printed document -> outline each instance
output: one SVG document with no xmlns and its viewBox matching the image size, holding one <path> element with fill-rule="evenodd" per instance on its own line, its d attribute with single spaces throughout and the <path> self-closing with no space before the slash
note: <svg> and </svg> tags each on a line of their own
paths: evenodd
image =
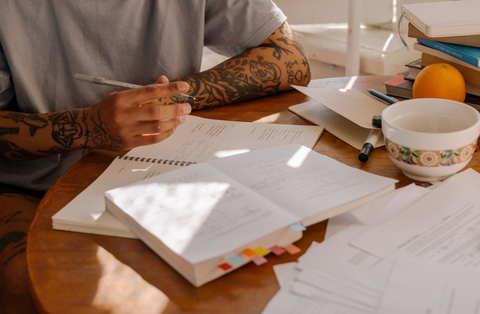
<svg viewBox="0 0 480 314">
<path fill-rule="evenodd" d="M 445 265 L 454 265 L 472 268 L 480 267 L 480 252 L 477 247 L 480 240 L 480 199 L 478 195 L 478 188 L 468 183 L 459 176 L 455 175 L 400 214 L 353 240 L 349 243 L 370 253 L 393 262 L 400 252 L 434 263 Z M 476 182 L 480 182 L 480 174 L 472 170 L 463 174 Z"/>
</svg>

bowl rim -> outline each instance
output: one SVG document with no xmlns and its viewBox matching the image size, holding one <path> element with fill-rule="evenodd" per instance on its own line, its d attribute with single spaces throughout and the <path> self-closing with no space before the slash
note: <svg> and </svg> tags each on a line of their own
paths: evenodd
<svg viewBox="0 0 480 314">
<path fill-rule="evenodd" d="M 382 115 L 382 128 L 387 124 L 393 128 L 414 134 L 431 135 L 450 134 L 460 132 L 465 132 L 477 127 L 480 123 L 480 112 L 473 107 L 467 104 L 456 101 L 446 99 L 436 98 L 420 98 L 416 99 L 409 99 L 392 104 L 388 106 L 383 110 Z M 460 105 L 474 112 L 477 119 L 476 123 L 473 124 L 467 128 L 455 131 L 449 132 L 434 133 L 428 132 L 422 132 L 414 131 L 397 126 L 393 125 L 394 124 L 388 122 L 385 118 L 385 113 L 392 110 L 391 108 L 395 108 L 400 106 L 406 102 L 419 102 L 430 101 L 432 100 L 446 102 L 452 104 Z"/>
</svg>

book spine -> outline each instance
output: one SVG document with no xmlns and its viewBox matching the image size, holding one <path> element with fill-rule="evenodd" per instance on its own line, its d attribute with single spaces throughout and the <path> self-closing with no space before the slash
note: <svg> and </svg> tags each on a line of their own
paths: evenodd
<svg viewBox="0 0 480 314">
<path fill-rule="evenodd" d="M 428 40 L 418 38 L 417 41 L 420 43 L 449 55 L 477 67 L 480 67 L 480 60 L 476 57 L 461 50 L 446 44 L 439 42 Z"/>
<path fill-rule="evenodd" d="M 196 162 L 179 161 L 175 160 L 160 159 L 150 158 L 140 157 L 136 157 L 124 155 L 125 156 L 119 156 L 116 158 L 123 160 L 137 161 L 144 162 L 173 165 L 178 166 L 187 166 L 192 164 L 196 164 Z"/>
</svg>

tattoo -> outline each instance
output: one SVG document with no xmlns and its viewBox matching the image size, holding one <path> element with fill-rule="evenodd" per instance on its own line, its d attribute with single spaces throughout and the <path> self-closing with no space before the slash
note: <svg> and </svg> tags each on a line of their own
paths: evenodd
<svg viewBox="0 0 480 314">
<path fill-rule="evenodd" d="M 295 69 L 295 65 L 298 65 L 297 61 L 293 62 L 294 63 L 287 61 L 285 64 L 287 69 L 288 79 L 288 83 L 293 84 L 295 80 L 296 81 L 300 82 L 301 81 L 305 78 L 304 77 L 302 70 L 296 69 L 296 72 Z"/>
<path fill-rule="evenodd" d="M 82 122 L 85 126 L 85 137 L 86 139 L 84 144 L 80 145 L 81 148 L 89 148 L 88 144 L 90 136 L 90 131 L 88 127 L 87 120 L 86 108 L 82 110 L 82 115 L 81 120 Z"/>
<path fill-rule="evenodd" d="M 4 118 L 14 120 L 16 123 L 21 122 L 29 126 L 30 130 L 30 135 L 33 136 L 38 129 L 46 127 L 48 125 L 48 121 L 42 118 L 41 118 L 36 114 L 27 114 L 15 112 L 9 112 L 4 115 Z"/>
<path fill-rule="evenodd" d="M 19 134 L 19 128 L 14 128 L 0 127 L 0 136 L 10 134 Z"/>
<path fill-rule="evenodd" d="M 27 233 L 19 231 L 12 231 L 5 234 L 0 240 L 0 253 L 2 253 L 8 246 L 12 244 L 17 244 L 13 247 L 14 251 L 13 254 L 8 257 L 3 263 L 5 267 L 13 258 L 14 258 L 20 254 L 25 252 L 26 239 Z M 21 211 L 17 211 L 0 218 L 0 227 L 5 225 L 9 223 L 27 223 L 29 224 L 32 220 L 20 218 L 15 217 L 22 213 Z"/>
<path fill-rule="evenodd" d="M 52 137 L 54 141 L 55 141 L 64 147 L 70 148 L 74 140 L 79 138 L 83 135 L 83 131 L 80 125 L 76 122 L 76 118 L 78 115 L 78 111 L 68 111 L 63 113 L 52 114 L 47 117 L 52 121 Z"/>
<path fill-rule="evenodd" d="M 283 54 L 288 55 L 293 54 L 293 52 L 275 43 L 273 40 L 269 39 L 269 43 L 268 44 L 266 43 L 262 45 L 262 47 L 267 48 L 273 48 L 273 51 L 272 56 L 279 60 L 283 57 Z M 276 39 L 280 41 L 282 39 Z"/>
<path fill-rule="evenodd" d="M 306 70 L 304 73 L 303 69 L 299 69 L 297 61 L 293 63 L 287 61 L 285 64 L 287 69 L 288 79 L 288 83 L 291 84 L 295 81 L 300 82 L 304 80 L 307 80 L 310 75 L 310 68 L 309 63 L 304 50 L 302 46 L 298 43 L 290 38 L 293 33 L 289 27 L 288 28 L 285 22 L 279 29 L 279 32 L 283 35 L 277 40 L 285 45 L 294 47 L 302 56 L 302 65 Z M 284 51 L 288 56 L 288 54 L 292 53 L 291 51 L 281 47 L 270 40 L 270 44 L 269 46 L 274 48 L 273 56 L 280 60 Z"/>
<path fill-rule="evenodd" d="M 14 218 L 17 216 L 22 213 L 20 212 L 22 211 L 16 211 L 0 219 L 0 227 L 12 222 L 17 223 L 30 223 L 30 219 Z"/>
<path fill-rule="evenodd" d="M 0 139 L 0 159 L 3 160 L 26 160 L 40 158 L 45 156 L 35 154 L 28 151 L 19 147 L 19 146 L 12 142 L 2 139 Z"/>
<path fill-rule="evenodd" d="M 201 108 L 210 108 L 227 103 L 244 101 L 256 97 L 272 94 L 279 90 L 280 82 L 272 86 L 262 86 L 255 78 L 244 73 L 232 71 L 220 67 L 215 70 L 204 72 L 187 80 L 193 91 L 191 94 L 197 98 L 197 101 L 205 101 L 209 105 L 205 105 Z M 199 109 L 199 104 L 194 102 L 192 106 L 196 109 Z M 202 85 L 205 90 L 202 91 Z"/>
<path fill-rule="evenodd" d="M 262 83 L 266 83 L 271 82 L 275 83 L 279 82 L 281 74 L 281 70 L 279 66 L 271 62 L 263 61 L 263 57 L 257 56 L 258 61 L 250 60 L 250 69 L 255 78 L 259 79 Z"/>
<path fill-rule="evenodd" d="M 10 244 L 17 243 L 23 241 L 23 244 L 26 244 L 25 239 L 27 235 L 25 232 L 15 231 L 6 234 L 1 238 L 0 239 L 0 253 L 2 253 Z M 23 247 L 15 252 L 4 261 L 4 265 L 5 267 L 8 263 L 10 261 L 15 257 L 20 254 L 25 252 L 25 245 L 23 245 Z M 17 248 L 21 245 L 19 245 L 15 248 Z"/>
<path fill-rule="evenodd" d="M 91 119 L 95 126 L 92 132 L 92 140 L 98 145 L 105 148 L 110 148 L 119 147 L 122 142 L 111 135 L 106 124 L 102 121 L 100 116 L 100 112 L 98 112 L 98 124 L 92 116 Z"/>
</svg>

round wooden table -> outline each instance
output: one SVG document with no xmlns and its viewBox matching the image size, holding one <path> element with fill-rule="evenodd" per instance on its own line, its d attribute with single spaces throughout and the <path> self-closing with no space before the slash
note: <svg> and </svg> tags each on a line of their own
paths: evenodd
<svg viewBox="0 0 480 314">
<path fill-rule="evenodd" d="M 47 193 L 41 202 L 28 236 L 27 247 L 27 260 L 30 277 L 31 289 L 40 312 L 47 313 L 260 313 L 279 288 L 272 265 L 295 261 L 300 255 L 284 254 L 280 256 L 268 255 L 268 263 L 257 267 L 252 263 L 196 289 L 139 240 L 53 230 L 51 217 L 97 178 L 115 157 L 123 152 L 92 151 L 60 178 Z M 287 107 L 312 100 L 298 91 L 293 90 L 243 103 L 194 112 L 198 116 L 215 119 L 240 121 L 306 125 L 310 123 L 289 111 Z M 362 164 L 358 159 L 358 151 L 325 131 L 314 150 L 350 166 L 398 180 L 397 188 L 414 182 L 403 175 L 389 159 L 384 147 L 374 150 L 368 162 Z M 383 82 L 391 76 L 366 76 L 313 80 L 310 87 L 341 89 L 349 86 L 366 93 L 370 87 L 384 92 Z M 326 226 L 325 221 L 309 227 L 302 239 L 295 243 L 304 252 L 313 241 L 322 242 Z M 479 158 L 477 153 L 472 163 L 478 165 Z"/>
</svg>

